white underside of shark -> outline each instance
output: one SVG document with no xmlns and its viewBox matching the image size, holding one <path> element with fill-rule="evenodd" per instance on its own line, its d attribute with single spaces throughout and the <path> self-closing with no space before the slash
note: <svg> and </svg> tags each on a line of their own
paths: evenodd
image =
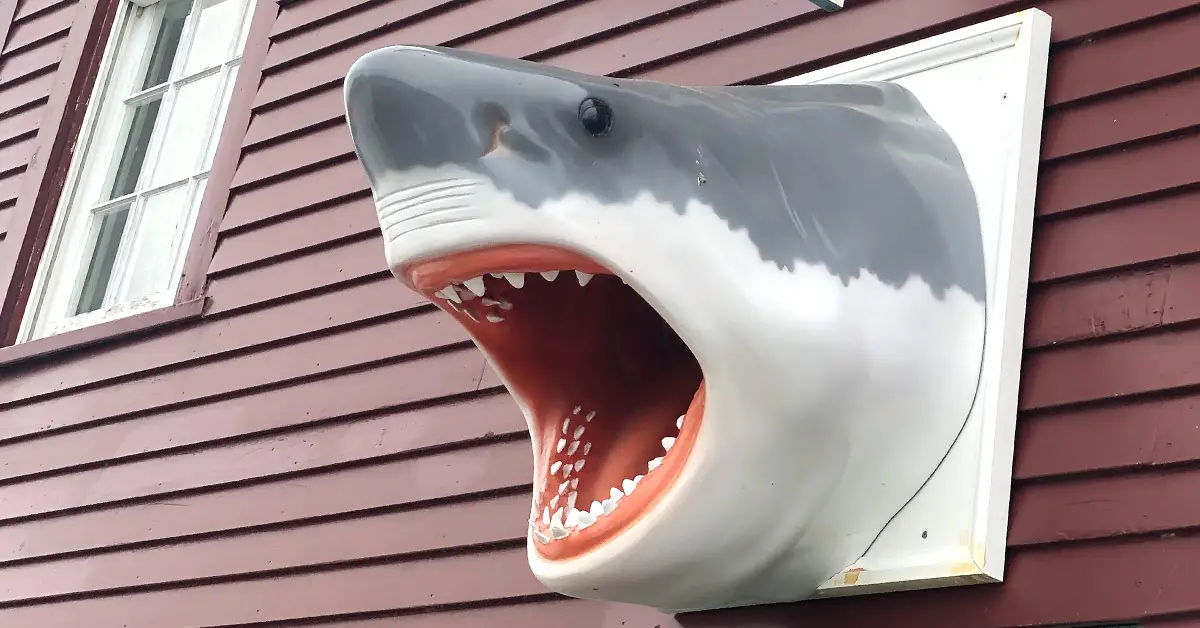
<svg viewBox="0 0 1200 628">
<path fill-rule="evenodd" d="M 709 206 L 693 200 L 682 213 L 646 192 L 627 203 L 604 203 L 590 196 L 568 195 L 532 209 L 468 169 L 449 167 L 409 170 L 387 188 L 402 190 L 377 200 L 389 265 L 395 269 L 419 260 L 505 243 L 549 244 L 579 252 L 613 271 L 651 304 L 692 350 L 704 372 L 707 396 L 703 422 L 678 478 L 625 532 L 580 556 L 552 562 L 541 555 L 531 532 L 528 558 L 534 574 L 550 589 L 569 595 L 651 605 L 668 611 L 793 601 L 810 596 L 826 580 L 858 559 L 890 520 L 920 488 L 946 454 L 967 417 L 977 389 L 983 341 L 984 305 L 955 286 L 938 298 L 918 275 L 897 289 L 865 271 L 846 285 L 823 267 L 797 262 L 791 271 L 764 261 L 745 231 L 735 231 Z M 547 464 L 535 446 L 534 474 L 545 474 Z M 517 398 L 533 431 L 538 428 L 527 406 Z"/>
</svg>

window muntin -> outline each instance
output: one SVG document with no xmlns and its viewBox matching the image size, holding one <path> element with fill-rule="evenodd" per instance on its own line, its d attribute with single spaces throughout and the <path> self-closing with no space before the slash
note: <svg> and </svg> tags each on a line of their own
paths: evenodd
<svg viewBox="0 0 1200 628">
<path fill-rule="evenodd" d="M 169 305 L 174 301 L 184 259 L 238 71 L 255 0 L 160 0 L 154 2 L 122 0 L 81 135 L 22 326 L 20 340 L 29 340 Z"/>
</svg>

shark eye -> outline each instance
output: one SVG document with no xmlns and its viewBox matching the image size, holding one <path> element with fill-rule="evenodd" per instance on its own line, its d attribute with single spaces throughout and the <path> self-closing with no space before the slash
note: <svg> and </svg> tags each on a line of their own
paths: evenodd
<svg viewBox="0 0 1200 628">
<path fill-rule="evenodd" d="M 610 106 L 603 100 L 589 97 L 584 99 L 579 105 L 578 117 L 585 130 L 593 136 L 598 137 L 605 135 L 611 130 L 613 119 L 613 112 Z"/>
</svg>

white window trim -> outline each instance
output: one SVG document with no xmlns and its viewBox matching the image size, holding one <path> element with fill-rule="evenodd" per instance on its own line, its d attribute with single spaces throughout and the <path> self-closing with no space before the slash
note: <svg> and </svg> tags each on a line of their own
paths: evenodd
<svg viewBox="0 0 1200 628">
<path fill-rule="evenodd" d="M 186 20 L 166 83 L 134 94 L 114 92 L 114 85 L 133 85 L 142 77 L 149 54 L 121 69 L 118 56 L 131 37 L 153 47 L 158 19 L 130 22 L 130 11 L 164 11 L 161 0 L 120 0 L 107 41 L 68 171 L 18 335 L 19 343 L 174 305 L 182 273 L 182 268 L 197 218 L 196 214 L 211 171 L 211 162 L 241 65 L 256 0 L 242 2 L 240 16 L 241 31 L 226 51 L 223 62 L 186 76 L 183 71 L 197 33 L 199 10 L 192 10 Z M 125 232 L 112 272 L 112 281 L 122 284 L 110 293 L 122 292 L 128 279 L 127 266 L 143 238 L 135 238 L 147 199 L 162 191 L 186 187 L 182 202 L 188 203 L 171 247 L 175 252 L 167 287 L 153 294 L 120 302 L 108 297 L 104 306 L 94 311 L 69 317 L 54 316 L 74 306 L 91 257 L 93 216 L 114 208 L 131 206 Z M 194 166 L 190 175 L 175 177 L 152 187 L 142 187 L 159 160 L 180 87 L 221 73 L 217 90 L 218 107 L 210 111 L 206 129 L 208 166 Z M 136 191 L 97 205 L 82 197 L 87 185 L 110 185 L 117 168 L 97 165 L 89 158 L 104 160 L 103 151 L 112 151 L 109 162 L 117 162 L 126 143 L 127 116 L 122 104 L 150 98 L 164 94 L 142 166 L 142 178 Z M 139 34 L 132 32 L 139 27 L 150 31 Z M 195 6 L 213 0 L 195 0 Z"/>
</svg>

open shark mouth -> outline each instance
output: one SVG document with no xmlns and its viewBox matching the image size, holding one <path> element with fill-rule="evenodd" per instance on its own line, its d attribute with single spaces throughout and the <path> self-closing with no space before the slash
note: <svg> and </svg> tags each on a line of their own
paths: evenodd
<svg viewBox="0 0 1200 628">
<path fill-rule="evenodd" d="M 615 537 L 639 518 L 679 475 L 700 427 L 704 409 L 703 375 L 697 359 L 672 328 L 633 288 L 595 261 L 565 249 L 541 245 L 511 244 L 455 254 L 410 265 L 400 272 L 420 292 L 460 322 L 496 368 L 529 416 L 536 463 L 530 528 L 540 554 L 549 560 L 575 557 Z"/>
</svg>

